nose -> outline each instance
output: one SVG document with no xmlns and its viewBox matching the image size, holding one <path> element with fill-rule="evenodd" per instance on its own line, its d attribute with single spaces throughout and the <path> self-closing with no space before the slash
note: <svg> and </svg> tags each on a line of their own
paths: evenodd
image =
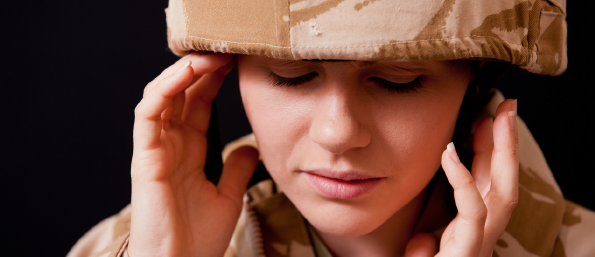
<svg viewBox="0 0 595 257">
<path fill-rule="evenodd" d="M 341 154 L 352 149 L 362 148 L 368 145 L 371 140 L 371 134 L 366 127 L 366 118 L 365 107 L 361 105 L 357 98 L 357 92 L 350 92 L 344 88 L 339 87 L 335 87 L 324 91 L 318 101 L 308 133 L 311 140 L 325 149 L 335 154 Z"/>
</svg>

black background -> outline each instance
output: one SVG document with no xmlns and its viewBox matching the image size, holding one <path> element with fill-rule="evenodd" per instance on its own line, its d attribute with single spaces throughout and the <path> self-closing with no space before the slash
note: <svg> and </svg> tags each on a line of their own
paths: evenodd
<svg viewBox="0 0 595 257">
<path fill-rule="evenodd" d="M 165 17 L 166 0 L 152 1 L 105 1 L 22 1 L 13 6 L 5 5 L 2 10 L 2 74 L 0 78 L 2 103 L 1 171 L 2 195 L 2 216 L 3 254 L 14 251 L 15 256 L 64 256 L 77 239 L 101 220 L 116 213 L 130 202 L 130 177 L 129 172 L 132 149 L 133 110 L 141 98 L 144 86 L 177 59 L 167 48 Z M 529 74 L 519 69 L 509 69 L 499 87 L 508 98 L 519 98 L 518 110 L 541 147 L 566 198 L 595 210 L 592 160 L 593 132 L 593 55 L 588 34 L 592 34 L 592 17 L 575 0 L 568 5 L 568 43 L 569 67 L 566 73 L 555 78 Z M 218 96 L 219 120 L 222 142 L 226 142 L 250 132 L 237 89 L 237 76 L 232 72 Z"/>
</svg>

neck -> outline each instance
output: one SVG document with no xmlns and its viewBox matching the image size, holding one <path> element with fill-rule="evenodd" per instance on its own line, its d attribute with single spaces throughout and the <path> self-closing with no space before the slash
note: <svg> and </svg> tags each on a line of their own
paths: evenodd
<svg viewBox="0 0 595 257">
<path fill-rule="evenodd" d="M 426 188 L 411 201 L 392 216 L 378 228 L 368 234 L 353 238 L 344 238 L 328 234 L 315 230 L 321 239 L 334 256 L 346 257 L 351 256 L 396 256 L 403 255 L 407 242 L 411 237 L 424 205 L 426 193 L 428 189 Z"/>
</svg>

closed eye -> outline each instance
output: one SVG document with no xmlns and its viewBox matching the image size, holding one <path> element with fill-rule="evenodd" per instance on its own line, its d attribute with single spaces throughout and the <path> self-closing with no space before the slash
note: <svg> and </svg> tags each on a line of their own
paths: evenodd
<svg viewBox="0 0 595 257">
<path fill-rule="evenodd" d="M 312 80 L 317 76 L 318 76 L 318 73 L 314 72 L 309 73 L 298 77 L 289 78 L 280 76 L 276 74 L 272 71 L 269 75 L 269 81 L 273 86 L 277 86 L 294 87 L 303 84 Z"/>
<path fill-rule="evenodd" d="M 391 82 L 381 78 L 374 77 L 367 78 L 378 86 L 382 88 L 386 89 L 392 92 L 401 93 L 415 93 L 423 87 L 421 83 L 423 78 L 420 76 L 409 82 L 405 83 L 399 83 Z"/>
</svg>

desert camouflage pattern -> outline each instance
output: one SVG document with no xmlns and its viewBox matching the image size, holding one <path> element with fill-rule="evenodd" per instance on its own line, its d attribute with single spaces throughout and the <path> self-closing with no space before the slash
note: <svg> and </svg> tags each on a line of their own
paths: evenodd
<svg viewBox="0 0 595 257">
<path fill-rule="evenodd" d="M 518 118 L 520 168 L 519 173 L 519 201 L 503 234 L 497 242 L 494 251 L 494 257 L 595 257 L 595 212 L 565 200 L 547 164 L 541 151 L 524 122 Z M 287 197 L 275 187 L 273 181 L 266 180 L 250 188 L 244 196 L 244 206 L 225 257 L 260 257 L 265 256 L 282 257 L 324 257 L 331 256 L 322 242 L 309 232 L 308 225 L 300 213 Z M 71 250 L 67 257 L 91 256 L 96 257 L 128 257 L 127 251 L 130 222 L 130 205 L 118 214 L 101 222 L 84 235 Z M 482 112 L 482 117 L 493 117 L 499 103 L 505 98 L 497 91 Z M 230 151 L 244 145 L 257 146 L 253 135 L 249 135 L 229 144 L 223 152 L 224 159 Z M 441 235 L 439 230 L 437 236 Z"/>
<path fill-rule="evenodd" d="M 176 55 L 183 55 L 191 51 L 209 51 L 229 53 L 259 55 L 283 59 L 406 60 L 432 60 L 477 59 L 509 62 L 533 73 L 552 75 L 559 75 L 567 68 L 566 19 L 566 0 L 328 0 L 170 0 L 166 11 L 169 47 Z"/>
</svg>

